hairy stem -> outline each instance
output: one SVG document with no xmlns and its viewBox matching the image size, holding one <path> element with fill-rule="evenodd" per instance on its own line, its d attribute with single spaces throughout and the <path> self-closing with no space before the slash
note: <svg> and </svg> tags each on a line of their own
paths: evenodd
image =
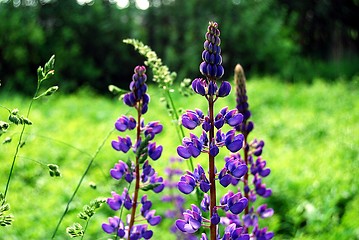
<svg viewBox="0 0 359 240">
<path fill-rule="evenodd" d="M 135 188 L 133 201 L 132 206 L 132 210 L 131 215 L 128 232 L 128 240 L 130 240 L 130 236 L 131 230 L 134 224 L 136 212 L 138 196 L 138 194 L 140 187 L 140 177 L 139 154 L 136 154 L 135 171 L 136 178 L 135 181 Z M 138 122 L 137 129 L 137 142 L 138 144 L 140 140 L 141 126 L 141 108 L 140 105 L 137 109 L 138 115 L 137 124 Z"/>
<path fill-rule="evenodd" d="M 213 215 L 213 212 L 216 205 L 216 196 L 215 175 L 215 158 L 209 152 L 209 171 L 210 191 L 210 217 L 214 216 Z M 214 140 L 214 101 L 212 96 L 208 98 L 209 108 L 209 114 L 211 125 L 209 137 L 209 142 L 210 144 L 213 138 Z M 212 223 L 210 225 L 210 239 L 212 240 L 216 240 L 216 225 Z"/>
</svg>

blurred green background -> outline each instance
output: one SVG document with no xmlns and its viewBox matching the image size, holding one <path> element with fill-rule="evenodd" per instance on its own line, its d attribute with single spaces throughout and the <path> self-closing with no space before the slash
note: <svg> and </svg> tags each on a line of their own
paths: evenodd
<svg viewBox="0 0 359 240">
<path fill-rule="evenodd" d="M 251 138 L 258 137 L 266 142 L 263 155 L 272 171 L 265 184 L 273 189 L 273 196 L 266 201 L 275 211 L 274 217 L 264 222 L 276 235 L 275 239 L 359 239 L 359 136 L 359 54 L 359 1 L 228 0 L 224 1 L 147 0 L 91 1 L 62 0 L 54 1 L 17 0 L 9 1 L 0 0 L 0 104 L 12 108 L 18 107 L 24 115 L 35 87 L 37 67 L 47 61 L 52 54 L 56 54 L 55 77 L 48 84 L 61 86 L 59 92 L 50 98 L 37 101 L 30 116 L 35 125 L 27 128 L 24 145 L 21 149 L 7 199 L 15 219 L 13 226 L 0 229 L 0 239 L 49 239 L 91 157 L 113 127 L 118 116 L 125 114 L 135 114 L 126 106 L 108 94 L 107 88 L 110 83 L 127 89 L 134 67 L 146 60 L 131 47 L 121 42 L 125 38 L 137 38 L 152 48 L 172 71 L 178 72 L 177 83 L 185 77 L 198 78 L 205 31 L 209 21 L 217 21 L 221 30 L 222 49 L 226 79 L 232 81 L 233 69 L 238 62 L 244 66 L 248 80 L 249 102 L 255 129 Z M 117 160 L 128 157 L 112 150 L 109 142 L 119 134 L 115 131 L 105 142 L 60 228 L 56 239 L 69 239 L 65 232 L 66 227 L 77 221 L 83 223 L 75 217 L 83 206 L 98 196 L 109 197 L 111 191 L 121 187 L 107 174 Z M 147 121 L 159 120 L 165 125 L 164 132 L 158 136 L 158 142 L 164 145 L 163 158 L 152 164 L 162 173 L 178 144 L 173 132 L 173 123 L 160 99 L 162 95 L 155 85 L 149 85 L 151 100 Z M 11 126 L 8 132 L 0 137 L 0 142 L 11 136 L 12 142 L 0 145 L 0 187 L 4 187 L 21 127 Z M 103 206 L 91 221 L 86 239 L 108 239 L 99 226 L 114 212 Z M 205 101 L 197 96 L 185 98 L 179 94 L 175 85 L 174 99 L 178 108 L 205 108 Z M 167 230 L 173 221 L 165 219 L 153 239 L 175 239 Z M 50 178 L 47 163 L 59 164 L 62 174 L 62 178 Z M 158 195 L 149 194 L 155 205 L 162 205 L 157 211 L 162 214 L 172 206 L 162 204 Z M 218 101 L 218 105 L 236 106 L 234 92 L 225 101 Z M 7 112 L 1 110 L 0 120 L 7 120 Z"/>
<path fill-rule="evenodd" d="M 54 53 L 57 59 L 56 69 L 62 91 L 74 91 L 80 86 L 87 85 L 100 92 L 107 91 L 107 84 L 115 84 L 126 88 L 132 73 L 131 67 L 144 61 L 131 47 L 122 43 L 123 38 L 137 38 L 154 49 L 167 65 L 178 72 L 178 81 L 188 76 L 194 77 L 198 75 L 199 54 L 193 54 L 200 50 L 204 40 L 203 31 L 209 21 L 217 21 L 220 25 L 224 65 L 225 69 L 232 69 L 238 61 L 243 65 L 249 75 L 277 75 L 284 81 L 301 81 L 310 82 L 316 77 L 321 77 L 331 82 L 339 78 L 350 79 L 358 73 L 359 59 L 358 53 L 359 49 L 359 2 L 355 0 L 319 1 L 315 0 L 299 1 L 277 0 L 234 0 L 216 1 L 198 0 L 194 1 L 170 0 L 41 0 L 0 0 L 0 78 L 6 88 L 27 93 L 31 92 L 27 77 L 40 63 L 45 62 Z"/>
</svg>

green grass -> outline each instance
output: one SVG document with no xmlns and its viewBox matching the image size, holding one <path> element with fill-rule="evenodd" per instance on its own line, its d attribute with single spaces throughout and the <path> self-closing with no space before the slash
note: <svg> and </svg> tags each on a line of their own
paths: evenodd
<svg viewBox="0 0 359 240">
<path fill-rule="evenodd" d="M 315 81 L 311 85 L 282 83 L 275 79 L 252 79 L 247 83 L 250 107 L 255 128 L 250 138 L 256 137 L 265 140 L 266 146 L 263 155 L 272 171 L 271 175 L 264 181 L 273 189 L 273 196 L 268 199 L 268 205 L 274 208 L 276 213 L 272 219 L 266 222 L 276 234 L 276 239 L 359 239 L 358 207 L 359 201 L 359 148 L 359 111 L 358 82 L 345 83 L 339 82 L 328 84 L 322 81 Z M 135 113 L 119 101 L 83 91 L 73 95 L 62 95 L 61 90 L 52 97 L 35 103 L 30 118 L 35 124 L 27 128 L 25 138 L 26 143 L 20 151 L 7 199 L 11 206 L 11 213 L 16 217 L 12 227 L 1 228 L 0 239 L 49 239 L 64 209 L 88 163 L 98 147 L 113 128 L 113 124 L 119 115 Z M 60 228 L 56 239 L 69 239 L 64 230 L 74 222 L 84 223 L 75 217 L 83 206 L 98 196 L 109 197 L 111 190 L 120 189 L 118 184 L 109 176 L 108 172 L 118 160 L 127 156 L 111 150 L 110 141 L 118 135 L 113 132 L 100 152 L 72 204 L 69 212 Z M 163 104 L 158 101 L 161 95 L 158 89 L 150 85 L 151 101 L 148 112 L 145 116 L 146 121 L 159 120 L 165 125 L 164 131 L 158 137 L 157 142 L 164 145 L 163 157 L 152 164 L 162 172 L 168 165 L 169 158 L 174 155 L 178 140 L 172 124 Z M 12 143 L 0 145 L 0 185 L 4 189 L 20 128 L 12 125 L 7 134 L 0 137 L 1 143 L 6 136 L 13 136 Z M 104 205 L 91 220 L 85 239 L 108 239 L 102 231 L 99 225 L 114 213 Z M 17 95 L 1 92 L 0 103 L 10 108 L 18 107 L 21 113 L 25 114 L 29 100 Z M 204 108 L 206 102 L 198 96 L 191 96 L 188 100 L 175 94 L 176 106 L 184 108 Z M 165 220 L 153 239 L 175 239 L 167 230 L 172 221 Z M 62 178 L 51 178 L 46 167 L 48 163 L 59 164 L 62 174 Z M 235 106 L 235 96 L 231 95 L 227 100 L 218 100 L 218 107 L 228 105 L 232 108 Z M 158 212 L 162 213 L 170 206 L 162 204 L 156 195 L 148 193 L 157 205 L 161 206 Z M 6 111 L 0 110 L 0 119 L 6 119 Z M 90 188 L 91 182 L 96 183 L 97 189 Z M 182 168 L 188 167 L 184 163 Z"/>
</svg>

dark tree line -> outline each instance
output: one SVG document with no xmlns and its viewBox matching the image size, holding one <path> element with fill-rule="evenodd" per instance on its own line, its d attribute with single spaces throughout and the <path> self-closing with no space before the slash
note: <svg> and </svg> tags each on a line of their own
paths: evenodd
<svg viewBox="0 0 359 240">
<path fill-rule="evenodd" d="M 359 2 L 352 0 L 317 1 L 261 0 L 193 1 L 171 0 L 150 0 L 150 8 L 144 11 L 135 8 L 135 0 L 131 0 L 128 8 L 119 9 L 113 1 L 105 0 L 96 0 L 90 4 L 80 5 L 74 0 L 28 0 L 8 1 L 0 0 L 0 76 L 2 87 L 27 92 L 38 65 L 46 61 L 52 54 L 56 55 L 56 75 L 63 90 L 73 91 L 82 86 L 89 86 L 101 92 L 106 91 L 107 85 L 114 84 L 125 87 L 131 79 L 133 67 L 145 60 L 130 47 L 122 43 L 123 38 L 136 38 L 151 46 L 171 69 L 178 72 L 179 80 L 188 76 L 195 77 L 198 72 L 198 66 L 204 37 L 201 32 L 210 19 L 220 24 L 224 65 L 227 79 L 231 77 L 234 65 L 239 61 L 250 74 L 276 74 L 286 80 L 307 80 L 318 75 L 334 79 L 342 75 L 349 78 L 357 74 L 359 42 L 358 36 L 359 26 Z M 327 70 L 333 62 L 344 63 L 341 72 Z M 319 62 L 315 70 L 312 62 Z"/>
</svg>

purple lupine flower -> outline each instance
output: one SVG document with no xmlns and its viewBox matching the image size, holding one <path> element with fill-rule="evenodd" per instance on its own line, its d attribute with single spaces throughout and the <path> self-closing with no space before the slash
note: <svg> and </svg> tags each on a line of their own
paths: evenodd
<svg viewBox="0 0 359 240">
<path fill-rule="evenodd" d="M 121 196 L 124 202 L 124 207 L 128 210 L 130 210 L 132 207 L 132 202 L 133 204 L 131 197 L 129 196 L 128 189 L 126 188 L 124 188 L 122 195 L 123 196 Z"/>
<path fill-rule="evenodd" d="M 128 165 L 122 161 L 120 159 L 119 162 L 116 164 L 115 164 L 114 168 L 110 170 L 110 173 L 113 178 L 118 180 L 122 178 L 124 174 L 128 171 Z"/>
<path fill-rule="evenodd" d="M 102 228 L 106 233 L 111 234 L 117 231 L 117 235 L 122 238 L 123 237 L 125 236 L 125 231 L 124 224 L 119 217 L 115 216 L 116 217 L 109 217 L 108 219 L 109 223 L 104 223 L 102 224 Z"/>
<path fill-rule="evenodd" d="M 189 170 L 186 175 L 182 176 L 180 182 L 178 183 L 178 187 L 181 192 L 185 193 L 186 189 L 187 190 L 193 189 L 189 193 L 193 191 L 195 186 L 199 186 L 201 190 L 205 193 L 209 191 L 210 187 L 209 181 L 202 166 L 199 163 L 198 166 L 194 171 L 192 174 Z M 188 185 L 190 186 L 185 186 Z"/>
<path fill-rule="evenodd" d="M 118 151 L 123 151 L 121 152 L 127 153 L 128 151 L 132 146 L 132 142 L 130 137 L 128 136 L 125 137 L 127 138 L 123 138 L 119 136 L 118 137 L 118 141 L 113 140 L 111 143 L 113 148 Z"/>
<path fill-rule="evenodd" d="M 146 239 L 151 239 L 153 235 L 153 231 L 151 230 L 147 230 L 148 225 L 146 224 L 142 224 L 140 225 L 134 225 L 131 230 L 130 232 L 131 232 L 129 239 L 133 239 L 135 240 L 143 238 Z M 127 236 L 127 232 L 126 235 L 123 237 L 126 238 Z"/>
<path fill-rule="evenodd" d="M 136 121 L 132 116 L 128 117 L 127 116 L 123 116 L 119 118 L 118 119 L 115 124 L 115 127 L 118 131 L 123 132 L 127 130 L 133 130 L 136 126 Z"/>
<path fill-rule="evenodd" d="M 222 240 L 249 240 L 250 238 L 249 234 L 245 233 L 245 229 L 241 227 L 237 227 L 234 223 L 229 225 L 228 225 L 225 230 L 224 233 Z"/>
<path fill-rule="evenodd" d="M 267 232 L 267 227 L 263 228 L 264 229 L 259 229 L 258 225 L 257 227 L 256 225 L 255 228 L 253 230 L 253 235 L 254 235 L 256 239 L 261 240 L 269 240 L 273 238 L 274 237 L 274 233 L 272 232 Z"/>
<path fill-rule="evenodd" d="M 148 136 L 150 141 L 151 140 L 155 137 L 155 135 L 160 133 L 161 131 L 162 133 L 163 126 L 157 121 L 153 121 L 155 122 L 150 122 L 143 128 L 144 134 L 147 138 Z"/>
<path fill-rule="evenodd" d="M 220 220 L 220 218 L 217 212 L 217 211 L 216 207 L 213 211 L 213 214 L 210 220 L 212 224 L 216 225 L 219 224 Z"/>
<path fill-rule="evenodd" d="M 255 174 L 253 181 L 254 186 L 255 184 L 255 190 L 257 194 L 265 198 L 271 196 L 272 192 L 272 190 L 268 188 L 266 188 L 266 184 L 262 183 L 262 179 L 256 175 Z"/>
<path fill-rule="evenodd" d="M 107 202 L 111 209 L 115 210 L 116 211 L 120 209 L 123 203 L 122 196 L 113 191 L 110 193 L 112 194 L 112 198 L 108 198 L 107 201 Z"/>
<path fill-rule="evenodd" d="M 203 143 L 196 135 L 192 134 L 190 134 L 190 138 L 186 137 L 184 138 L 182 142 L 182 146 L 177 147 L 177 151 L 178 155 L 186 159 L 190 158 L 191 156 L 195 158 L 198 157 L 201 152 L 203 148 Z"/>
<path fill-rule="evenodd" d="M 252 163 L 251 168 L 251 173 L 254 175 L 258 173 L 261 177 L 265 177 L 269 175 L 270 174 L 270 170 L 269 168 L 265 168 L 266 166 L 266 162 L 264 159 L 263 161 L 261 157 L 258 157 L 255 163 Z"/>
<path fill-rule="evenodd" d="M 222 65 L 222 60 L 220 44 L 220 32 L 218 28 L 218 24 L 214 22 L 209 24 L 208 30 L 206 34 L 206 40 L 204 44 L 204 49 L 205 49 L 202 53 L 202 58 L 203 62 L 200 65 L 200 72 L 205 76 L 210 79 L 218 79 L 222 77 L 224 73 L 224 69 Z"/>
<path fill-rule="evenodd" d="M 228 96 L 231 90 L 231 86 L 229 82 L 225 81 L 222 81 L 220 88 L 218 90 L 217 96 L 220 97 L 224 97 Z"/>
<path fill-rule="evenodd" d="M 200 95 L 204 96 L 204 95 L 208 94 L 208 89 L 207 84 L 205 80 L 206 79 L 198 78 L 197 78 L 192 81 L 192 88 L 194 91 L 195 92 Z"/>
<path fill-rule="evenodd" d="M 179 182 L 178 183 L 178 188 L 182 193 L 187 194 L 191 193 L 195 188 L 196 186 L 196 181 L 194 177 L 190 175 L 187 174 L 181 177 Z"/>
<path fill-rule="evenodd" d="M 200 125 L 201 121 L 201 116 L 198 115 L 198 112 L 190 110 L 187 110 L 182 116 L 182 125 L 186 128 L 191 130 L 196 128 L 196 127 Z M 203 113 L 202 114 L 203 116 Z"/>
<path fill-rule="evenodd" d="M 225 160 L 226 161 L 225 166 L 229 174 L 235 178 L 239 179 L 245 175 L 246 172 L 247 174 L 248 168 L 244 161 L 241 159 L 239 154 L 233 154 L 229 157 L 226 157 Z"/>
<path fill-rule="evenodd" d="M 204 194 L 204 196 L 201 202 L 201 209 L 205 212 L 209 211 L 209 204 L 210 200 L 208 194 Z"/>
<path fill-rule="evenodd" d="M 156 160 L 159 159 L 162 153 L 163 147 L 160 145 L 156 147 L 156 143 L 154 141 L 153 143 L 149 143 L 148 146 L 148 155 L 152 160 Z"/>
<path fill-rule="evenodd" d="M 235 130 L 231 130 L 227 132 L 225 139 L 225 144 L 228 150 L 229 150 L 234 153 L 238 151 L 242 148 L 244 141 L 244 136 L 241 134 L 235 135 Z"/>
<path fill-rule="evenodd" d="M 228 197 L 227 203 L 229 210 L 234 214 L 238 214 L 242 212 L 246 207 L 248 204 L 248 199 L 244 197 L 242 197 L 241 193 L 236 193 L 238 194 L 235 194 L 229 198 Z"/>
<path fill-rule="evenodd" d="M 182 219 L 176 220 L 176 224 L 177 228 L 183 232 L 189 233 L 193 233 L 195 232 L 201 227 L 202 223 L 202 215 L 200 210 L 196 205 L 192 204 L 192 206 L 191 204 L 192 210 L 187 210 L 183 213 L 184 219 Z"/>
<path fill-rule="evenodd" d="M 267 208 L 267 204 L 263 204 L 258 207 L 256 211 L 259 217 L 260 216 L 262 218 L 266 218 L 271 217 L 274 213 L 273 209 L 271 208 Z"/>
<path fill-rule="evenodd" d="M 150 184 L 156 184 L 157 186 L 152 189 L 153 191 L 153 192 L 157 193 L 161 192 L 164 188 L 165 187 L 163 179 L 163 177 L 158 177 L 156 173 L 152 176 L 151 176 L 150 180 Z"/>
<path fill-rule="evenodd" d="M 128 188 L 124 188 L 121 195 L 112 191 L 112 198 L 108 198 L 107 202 L 111 209 L 116 210 L 122 209 L 123 205 L 127 210 L 131 210 L 131 214 L 127 215 L 126 226 L 119 217 L 109 218 L 109 224 L 105 223 L 102 226 L 104 231 L 109 234 L 117 231 L 117 237 L 135 240 L 144 238 L 149 240 L 153 235 L 153 231 L 147 230 L 148 224 L 134 224 L 138 221 L 136 213 L 140 188 L 143 190 L 152 190 L 156 193 L 162 192 L 164 185 L 163 178 L 158 176 L 147 159 L 148 157 L 154 160 L 158 160 L 162 153 L 163 147 L 152 141 L 156 135 L 163 131 L 163 126 L 157 121 L 153 121 L 145 125 L 144 120 L 141 116 L 147 112 L 150 99 L 147 93 L 147 87 L 146 83 L 147 77 L 145 73 L 147 69 L 143 66 L 136 66 L 134 72 L 130 86 L 130 92 L 124 95 L 123 101 L 126 105 L 136 108 L 138 115 L 138 121 L 133 117 L 122 116 L 118 118 L 115 124 L 115 128 L 121 132 L 136 129 L 137 131 L 136 138 L 133 145 L 130 136 L 122 137 L 118 135 L 118 139 L 111 142 L 113 149 L 126 153 L 132 148 L 135 155 L 135 161 L 128 160 L 126 163 L 120 160 L 110 171 L 111 176 L 118 180 L 124 178 L 129 184 L 135 179 L 135 188 L 131 198 Z M 148 200 L 145 194 L 141 199 L 142 206 L 140 210 L 142 216 L 152 227 L 160 223 L 161 217 L 155 214 L 157 210 L 151 209 L 153 203 Z"/>
</svg>

